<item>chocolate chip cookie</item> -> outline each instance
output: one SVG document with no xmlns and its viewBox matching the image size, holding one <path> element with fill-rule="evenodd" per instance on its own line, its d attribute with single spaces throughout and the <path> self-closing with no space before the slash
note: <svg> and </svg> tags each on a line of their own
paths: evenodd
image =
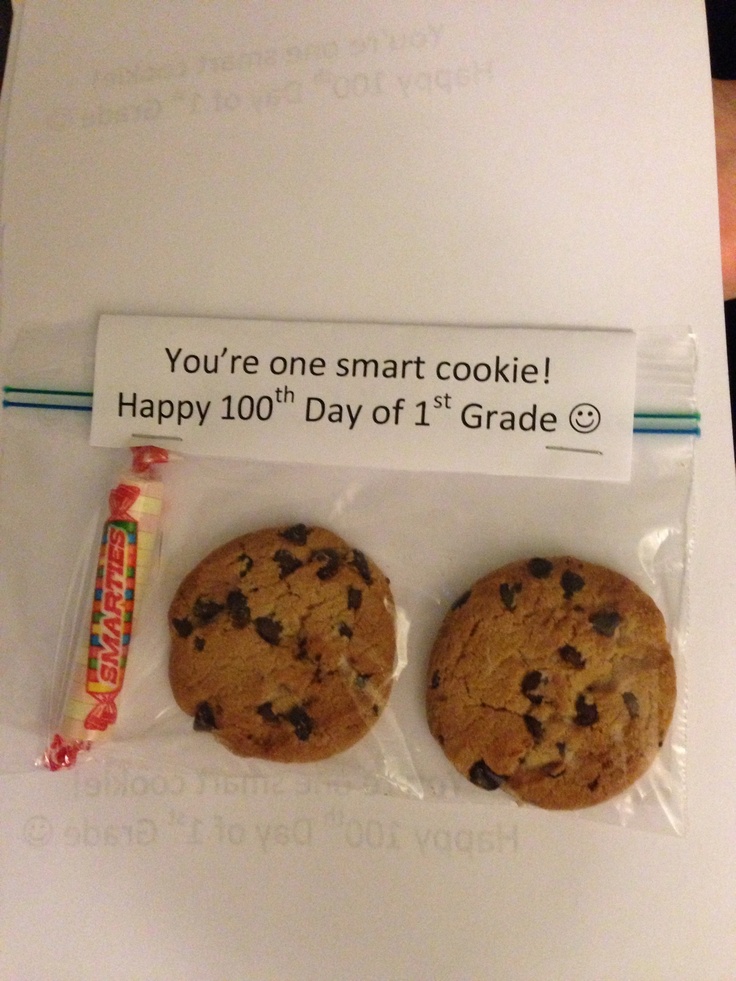
<svg viewBox="0 0 736 981">
<path fill-rule="evenodd" d="M 551 809 L 574 809 L 600 803 L 625 790 L 648 769 L 663 741 L 673 715 L 676 693 L 675 670 L 662 615 L 652 599 L 628 578 L 609 569 L 568 557 L 521 560 L 484 576 L 454 603 L 442 625 L 431 654 L 426 705 L 430 730 L 458 771 L 485 791 L 503 787 L 518 799 Z"/>
<path fill-rule="evenodd" d="M 387 702 L 392 685 L 396 650 L 394 608 L 388 578 L 365 554 L 324 528 L 298 524 L 248 533 L 213 551 L 188 574 L 175 594 L 169 613 L 171 643 L 169 678 L 177 704 L 194 719 L 194 729 L 209 731 L 226 747 L 238 755 L 290 762 L 312 761 L 331 756 L 353 745 L 375 724 Z"/>
</svg>

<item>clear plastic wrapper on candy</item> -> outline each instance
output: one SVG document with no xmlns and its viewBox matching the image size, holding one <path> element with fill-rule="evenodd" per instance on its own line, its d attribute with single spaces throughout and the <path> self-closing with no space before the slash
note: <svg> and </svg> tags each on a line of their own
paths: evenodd
<svg viewBox="0 0 736 981">
<path fill-rule="evenodd" d="M 168 462 L 169 453 L 152 445 L 132 448 L 132 463 L 109 494 L 109 512 L 102 531 L 91 609 L 84 634 L 75 643 L 71 673 L 61 719 L 51 738 L 42 760 L 51 771 L 74 765 L 80 751 L 89 750 L 94 743 L 108 736 L 117 719 L 119 697 L 123 688 L 128 656 L 136 623 L 136 609 L 140 604 L 157 554 L 163 499 L 163 486 L 155 471 L 156 465 Z"/>
</svg>

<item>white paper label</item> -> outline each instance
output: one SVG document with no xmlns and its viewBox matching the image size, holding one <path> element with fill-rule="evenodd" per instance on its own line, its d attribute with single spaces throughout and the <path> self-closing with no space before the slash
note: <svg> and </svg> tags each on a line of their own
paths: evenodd
<svg viewBox="0 0 736 981">
<path fill-rule="evenodd" d="M 625 330 L 394 325 L 208 319 L 105 315 L 100 320 L 97 344 L 91 444 L 117 448 L 144 437 L 198 455 L 428 471 L 448 471 L 626 481 L 630 476 L 636 359 L 635 333 Z"/>
</svg>

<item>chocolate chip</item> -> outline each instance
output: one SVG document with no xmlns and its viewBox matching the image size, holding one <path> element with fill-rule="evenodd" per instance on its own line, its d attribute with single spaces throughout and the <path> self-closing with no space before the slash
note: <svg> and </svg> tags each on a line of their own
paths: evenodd
<svg viewBox="0 0 736 981">
<path fill-rule="evenodd" d="M 625 692 L 621 695 L 631 718 L 635 719 L 639 717 L 640 711 L 638 700 L 633 692 Z"/>
<path fill-rule="evenodd" d="M 587 784 L 588 789 L 592 792 L 598 788 L 600 780 L 600 777 L 596 777 L 594 780 Z"/>
<path fill-rule="evenodd" d="M 599 716 L 597 706 L 593 703 L 586 703 L 584 694 L 579 694 L 575 704 L 576 714 L 573 720 L 576 725 L 583 727 L 587 727 L 597 723 Z"/>
<path fill-rule="evenodd" d="M 279 578 L 284 579 L 303 566 L 303 562 L 286 549 L 281 549 L 276 551 L 273 557 L 274 561 L 279 565 Z"/>
<path fill-rule="evenodd" d="M 183 638 L 190 636 L 194 628 L 192 622 L 187 618 L 183 618 L 179 619 L 175 618 L 172 621 L 172 625 L 179 636 Z"/>
<path fill-rule="evenodd" d="M 563 660 L 564 661 L 576 669 L 580 670 L 584 668 L 586 663 L 585 659 L 577 648 L 571 645 L 565 645 L 559 649 L 558 652 Z"/>
<path fill-rule="evenodd" d="M 430 688 L 434 690 L 438 688 L 440 683 L 440 673 L 437 669 L 432 675 L 430 683 Z"/>
<path fill-rule="evenodd" d="M 349 585 L 347 593 L 347 608 L 350 610 L 358 610 L 362 603 L 362 591 Z"/>
<path fill-rule="evenodd" d="M 542 723 L 532 715 L 526 714 L 522 716 L 527 730 L 536 743 L 543 738 L 544 732 L 544 728 Z"/>
<path fill-rule="evenodd" d="M 267 701 L 256 707 L 257 714 L 266 722 L 272 724 L 278 723 L 283 720 L 287 721 L 294 727 L 295 733 L 300 741 L 306 741 L 314 728 L 313 720 L 301 706 L 294 706 L 286 713 L 278 713 L 274 711 L 272 701 Z"/>
<path fill-rule="evenodd" d="M 556 747 L 561 757 L 565 758 L 564 757 L 566 753 L 566 743 L 563 741 L 556 743 Z"/>
<path fill-rule="evenodd" d="M 611 638 L 622 621 L 622 617 L 618 612 L 610 610 L 602 610 L 593 614 L 589 617 L 589 621 L 596 632 L 605 637 Z"/>
<path fill-rule="evenodd" d="M 267 722 L 271 723 L 275 723 L 279 721 L 279 717 L 273 710 L 272 703 L 269 701 L 257 706 L 256 711 L 259 716 Z"/>
<path fill-rule="evenodd" d="M 226 601 L 226 606 L 233 626 L 237 629 L 242 629 L 250 623 L 251 612 L 244 594 L 238 589 L 234 589 L 228 595 Z"/>
<path fill-rule="evenodd" d="M 543 677 L 541 671 L 534 670 L 527 673 L 522 680 L 521 685 L 521 692 L 535 704 L 540 704 L 542 700 L 542 696 L 533 694 L 541 683 Z"/>
<path fill-rule="evenodd" d="M 195 636 L 193 643 L 194 649 L 199 652 L 203 651 L 205 648 L 205 639 L 200 636 Z"/>
<path fill-rule="evenodd" d="M 480 788 L 489 791 L 497 789 L 502 785 L 503 778 L 493 772 L 484 759 L 480 759 L 471 766 L 469 773 L 469 778 L 471 782 Z"/>
<path fill-rule="evenodd" d="M 364 553 L 354 548 L 351 563 L 356 569 L 366 584 L 371 585 L 373 581 L 368 561 Z"/>
<path fill-rule="evenodd" d="M 338 633 L 342 636 L 348 638 L 352 638 L 353 634 L 352 629 L 348 625 L 341 621 L 338 628 Z"/>
<path fill-rule="evenodd" d="M 216 720 L 213 708 L 206 700 L 198 703 L 196 707 L 193 725 L 194 730 L 199 731 L 210 731 L 217 728 Z"/>
<path fill-rule="evenodd" d="M 577 592 L 583 589 L 585 585 L 584 579 L 579 575 L 567 569 L 562 575 L 560 579 L 560 583 L 563 589 L 564 599 L 570 599 Z"/>
<path fill-rule="evenodd" d="M 252 558 L 244 552 L 237 556 L 237 560 L 241 567 L 239 571 L 239 577 L 244 578 L 252 568 L 254 563 Z"/>
<path fill-rule="evenodd" d="M 305 660 L 309 658 L 307 639 L 304 637 L 299 637 L 297 644 L 297 652 L 296 656 L 297 660 Z"/>
<path fill-rule="evenodd" d="M 456 599 L 452 605 L 451 609 L 456 610 L 462 607 L 469 599 L 471 594 L 471 590 L 467 590 Z"/>
<path fill-rule="evenodd" d="M 280 533 L 282 538 L 296 545 L 306 545 L 309 533 L 309 529 L 302 523 L 298 523 L 285 529 Z"/>
<path fill-rule="evenodd" d="M 512 611 L 516 608 L 516 597 L 519 592 L 521 592 L 522 586 L 518 583 L 511 585 L 507 583 L 502 583 L 499 588 L 499 592 L 501 600 L 507 610 Z"/>
<path fill-rule="evenodd" d="M 224 609 L 224 605 L 213 600 L 200 597 L 195 602 L 193 608 L 193 614 L 200 624 L 208 623 L 215 619 Z"/>
<path fill-rule="evenodd" d="M 553 570 L 553 564 L 549 560 L 542 558 L 533 558 L 528 563 L 527 567 L 529 572 L 534 578 L 543 579 L 548 578 Z"/>
<path fill-rule="evenodd" d="M 367 673 L 368 674 L 360 674 L 356 675 L 355 682 L 355 686 L 360 689 L 364 689 L 371 677 L 371 674 Z"/>
<path fill-rule="evenodd" d="M 269 617 L 257 617 L 254 622 L 255 627 L 258 634 L 262 639 L 273 646 L 278 646 L 282 630 L 282 624 L 275 620 Z"/>
<path fill-rule="evenodd" d="M 556 779 L 560 777 L 565 773 L 567 768 L 565 762 L 555 760 L 546 764 L 541 768 L 543 773 L 552 779 Z"/>
<path fill-rule="evenodd" d="M 317 571 L 317 577 L 322 581 L 326 581 L 331 579 L 338 573 L 340 564 L 340 555 L 335 549 L 327 548 L 313 553 L 313 558 L 324 563 Z"/>
<path fill-rule="evenodd" d="M 300 741 L 307 741 L 312 733 L 314 726 L 314 722 L 303 707 L 299 706 L 294 706 L 283 716 L 294 728 L 295 734 Z"/>
</svg>

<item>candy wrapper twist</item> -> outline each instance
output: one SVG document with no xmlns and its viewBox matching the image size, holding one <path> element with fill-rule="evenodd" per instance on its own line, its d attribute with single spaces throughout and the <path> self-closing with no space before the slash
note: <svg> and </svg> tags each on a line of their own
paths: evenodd
<svg viewBox="0 0 736 981">
<path fill-rule="evenodd" d="M 90 750 L 93 743 L 106 737 L 117 720 L 118 708 L 135 621 L 158 549 L 164 485 L 156 476 L 155 467 L 169 461 L 170 455 L 166 450 L 151 446 L 132 448 L 132 464 L 109 494 L 109 512 L 102 531 L 88 633 L 79 642 L 74 655 L 74 665 L 62 718 L 41 761 L 50 771 L 74 765 L 80 751 Z"/>
</svg>

